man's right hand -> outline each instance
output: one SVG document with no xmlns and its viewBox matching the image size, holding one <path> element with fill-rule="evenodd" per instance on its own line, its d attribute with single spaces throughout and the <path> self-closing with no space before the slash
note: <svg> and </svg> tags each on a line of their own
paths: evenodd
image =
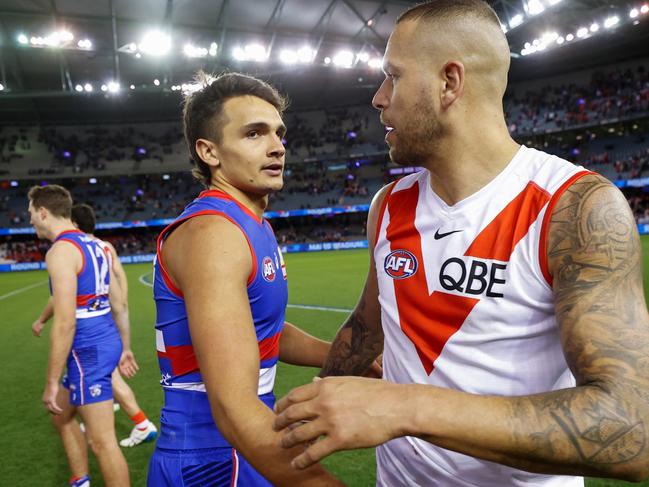
<svg viewBox="0 0 649 487">
<path fill-rule="evenodd" d="M 32 325 L 32 332 L 34 336 L 39 337 L 40 337 L 42 331 L 45 326 L 45 322 L 40 321 L 40 319 L 37 319 Z"/>
</svg>

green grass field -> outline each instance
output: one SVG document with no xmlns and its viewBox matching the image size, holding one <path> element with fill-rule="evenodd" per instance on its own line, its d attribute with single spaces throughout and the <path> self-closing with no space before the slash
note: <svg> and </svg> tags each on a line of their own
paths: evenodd
<svg viewBox="0 0 649 487">
<path fill-rule="evenodd" d="M 45 272 L 0 274 L 0 356 L 2 360 L 2 393 L 0 397 L 0 452 L 3 461 L 0 470 L 0 486 L 29 486 L 50 487 L 66 485 L 69 476 L 66 462 L 60 442 L 40 401 L 44 381 L 48 343 L 46 331 L 43 338 L 34 338 L 31 333 L 31 324 L 38 316 L 48 294 Z M 367 271 L 367 251 L 334 252 L 286 255 L 289 278 L 289 303 L 294 304 L 344 308 L 351 308 L 355 304 Z M 139 282 L 139 277 L 150 275 L 151 265 L 144 264 L 126 266 L 130 284 L 130 311 L 133 347 L 141 370 L 130 382 L 141 406 L 153 421 L 158 422 L 162 400 L 154 339 L 154 308 L 151 288 Z M 323 463 L 350 486 L 374 486 L 374 461 L 372 449 L 335 454 Z M 286 318 L 317 336 L 330 340 L 346 315 L 340 312 L 307 310 L 289 307 Z M 145 485 L 148 460 L 154 448 L 152 443 L 125 450 L 133 486 Z M 310 381 L 316 370 L 280 365 L 275 391 L 279 398 L 293 387 Z M 122 411 L 116 414 L 116 428 L 120 438 L 126 436 L 131 428 L 130 421 Z M 589 480 L 587 485 L 594 487 L 633 485 L 649 486 L 649 482 L 638 484 L 611 481 Z M 649 237 L 643 237 L 645 290 L 649 273 Z M 102 486 L 97 464 L 90 454 L 93 486 Z"/>
</svg>

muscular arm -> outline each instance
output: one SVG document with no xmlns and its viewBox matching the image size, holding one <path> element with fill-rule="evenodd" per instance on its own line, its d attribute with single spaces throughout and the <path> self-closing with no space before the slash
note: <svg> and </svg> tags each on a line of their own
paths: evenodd
<svg viewBox="0 0 649 487">
<path fill-rule="evenodd" d="M 312 336 L 302 330 L 289 322 L 285 322 L 284 328 L 280 338 L 280 345 L 279 358 L 282 362 L 294 365 L 316 367 L 322 367 L 330 347 L 330 343 Z"/>
<path fill-rule="evenodd" d="M 442 447 L 525 470 L 546 473 L 613 477 L 636 481 L 649 476 L 649 322 L 643 293 L 640 246 L 634 220 L 622 195 L 608 182 L 597 176 L 586 176 L 579 180 L 561 197 L 552 215 L 548 243 L 548 264 L 552 275 L 558 325 L 566 359 L 578 383 L 574 388 L 522 397 L 479 396 L 425 385 L 400 385 L 360 379 L 331 378 L 295 390 L 278 403 L 278 409 L 289 414 L 280 414 L 275 426 L 284 427 L 308 414 L 317 419 L 286 434 L 282 443 L 287 446 L 325 434 L 325 440 L 319 441 L 295 461 L 299 465 L 307 465 L 341 448 L 372 446 L 398 436 L 416 436 Z"/>
<path fill-rule="evenodd" d="M 252 261 L 245 238 L 240 229 L 226 219 L 216 216 L 198 216 L 184 224 L 169 236 L 163 248 L 163 259 L 172 278 L 184 295 L 193 347 L 199 364 L 216 424 L 226 439 L 263 475 L 275 485 L 302 486 L 341 485 L 320 466 L 314 466 L 303 471 L 298 471 L 289 466 L 292 459 L 300 449 L 286 450 L 279 447 L 280 434 L 272 430 L 273 412 L 258 398 L 259 352 L 247 292 L 247 280 L 252 268 Z"/>
<path fill-rule="evenodd" d="M 120 280 L 117 276 L 114 269 L 114 265 L 111 265 L 109 269 L 110 278 L 109 293 L 112 315 L 121 337 L 123 350 L 120 359 L 119 366 L 120 370 L 126 377 L 131 378 L 136 374 L 139 368 L 131 348 L 130 331 L 130 323 L 126 298 L 126 293 L 122 286 L 122 282 L 126 282 L 124 278 Z"/>
<path fill-rule="evenodd" d="M 35 336 L 40 337 L 42 331 L 45 326 L 46 322 L 53 316 L 54 312 L 54 307 L 53 300 L 52 296 L 50 296 L 44 308 L 38 318 L 38 319 L 33 322 L 32 327 L 32 331 Z"/>
<path fill-rule="evenodd" d="M 319 375 L 321 377 L 347 375 L 360 375 L 367 370 L 370 365 L 383 350 L 383 334 L 380 318 L 380 305 L 378 299 L 378 286 L 373 253 L 376 227 L 382 202 L 387 192 L 387 186 L 379 191 L 372 202 L 367 221 L 367 230 L 370 258 L 370 265 L 364 288 L 360 298 L 354 309 L 340 329 L 333 341 L 326 361 Z"/>
<path fill-rule="evenodd" d="M 77 273 L 81 266 L 81 256 L 78 250 L 71 244 L 63 240 L 54 244 L 46 256 L 47 267 L 51 282 L 54 317 L 50 337 L 50 348 L 46 378 L 46 392 L 43 399 L 46 407 L 52 412 L 61 412 L 55 401 L 56 394 L 51 393 L 56 391 L 73 341 L 76 327 L 76 307 Z"/>
</svg>

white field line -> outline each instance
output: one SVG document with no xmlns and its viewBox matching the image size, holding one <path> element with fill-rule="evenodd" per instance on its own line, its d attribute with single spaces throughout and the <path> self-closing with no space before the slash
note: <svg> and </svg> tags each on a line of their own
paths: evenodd
<svg viewBox="0 0 649 487">
<path fill-rule="evenodd" d="M 288 304 L 287 307 L 289 308 L 293 308 L 309 310 L 321 311 L 342 313 L 349 314 L 353 309 L 319 306 L 306 305 L 294 304 Z M 152 287 L 152 283 L 147 282 L 144 278 L 150 275 L 150 273 L 146 273 L 139 277 L 139 282 L 145 286 Z"/>
<path fill-rule="evenodd" d="M 49 281 L 45 280 L 47 281 L 42 281 L 35 283 L 29 285 L 15 290 L 0 296 L 0 300 L 4 300 L 5 299 L 21 293 L 25 291 L 29 290 L 47 283 Z"/>
</svg>

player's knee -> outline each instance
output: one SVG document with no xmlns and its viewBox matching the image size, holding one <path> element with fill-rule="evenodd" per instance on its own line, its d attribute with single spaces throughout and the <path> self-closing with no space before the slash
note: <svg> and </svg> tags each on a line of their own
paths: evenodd
<svg viewBox="0 0 649 487">
<path fill-rule="evenodd" d="M 117 447 L 116 438 L 103 434 L 99 435 L 87 435 L 88 443 L 92 451 L 96 456 L 100 456 L 106 452 Z"/>
</svg>

